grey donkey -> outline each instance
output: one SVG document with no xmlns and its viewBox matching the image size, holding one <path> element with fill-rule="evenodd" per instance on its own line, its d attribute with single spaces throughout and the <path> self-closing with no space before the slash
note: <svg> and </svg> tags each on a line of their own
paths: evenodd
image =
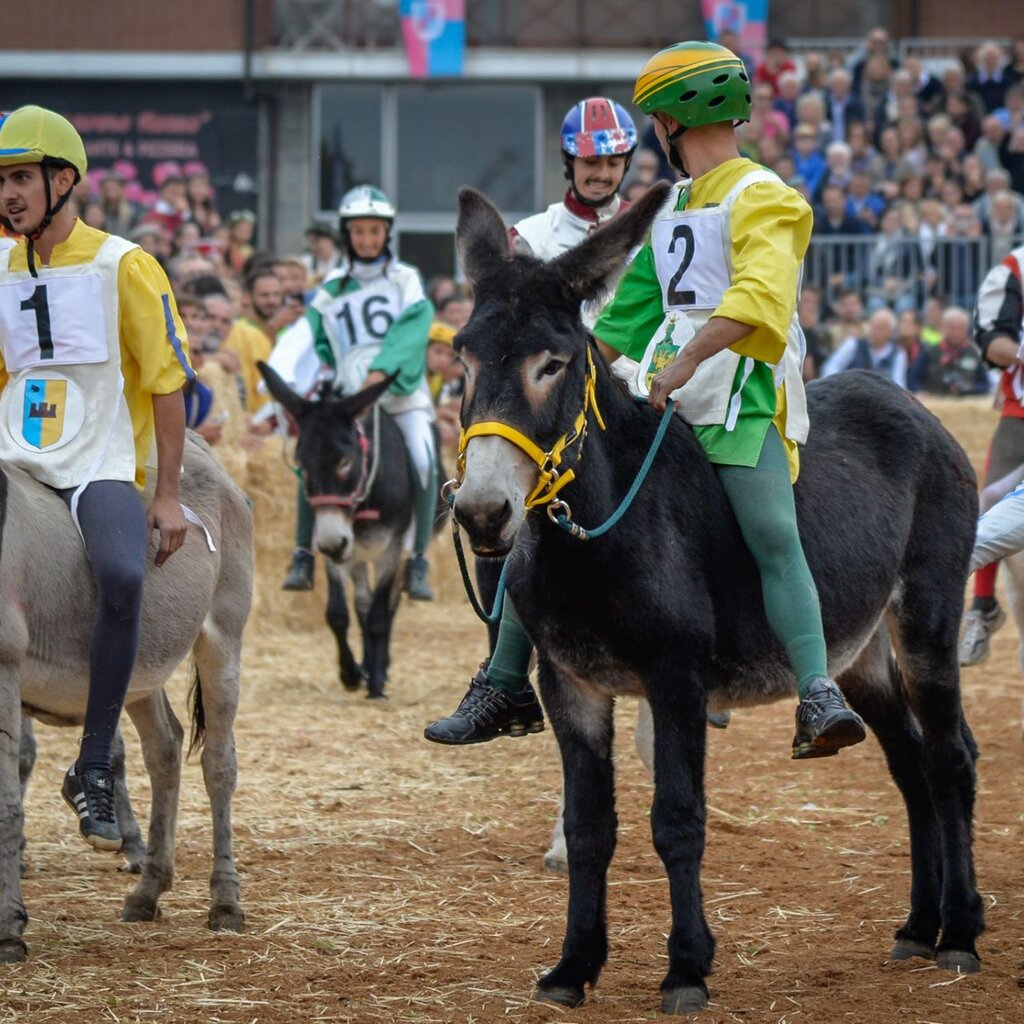
<svg viewBox="0 0 1024 1024">
<path fill-rule="evenodd" d="M 233 728 L 239 697 L 242 636 L 251 605 L 253 571 L 252 516 L 246 499 L 203 442 L 190 435 L 183 456 L 182 500 L 204 523 L 217 550 L 211 551 L 203 531 L 191 526 L 184 546 L 163 567 L 146 571 L 140 651 L 125 707 L 138 732 L 152 788 L 150 828 L 140 879 L 123 904 L 123 921 L 148 921 L 157 918 L 159 897 L 173 884 L 174 844 L 184 734 L 163 689 L 176 667 L 191 653 L 195 662 L 192 748 L 203 746 L 201 762 L 214 823 L 209 928 L 241 930 L 244 920 L 232 847 L 231 804 L 237 773 Z M 61 499 L 20 470 L 0 466 L 0 599 L 5 612 L 0 620 L 0 962 L 24 961 L 28 952 L 22 936 L 28 918 L 21 895 L 20 862 L 24 824 L 20 772 L 22 715 L 53 724 L 81 724 L 87 700 L 89 639 L 95 612 L 95 594 L 82 543 Z"/>
</svg>

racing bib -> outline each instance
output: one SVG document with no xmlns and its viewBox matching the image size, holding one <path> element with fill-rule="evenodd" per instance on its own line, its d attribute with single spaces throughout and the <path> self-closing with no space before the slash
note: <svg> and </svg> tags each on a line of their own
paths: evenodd
<svg viewBox="0 0 1024 1024">
<path fill-rule="evenodd" d="M 103 294 L 103 279 L 99 272 L 63 276 L 47 275 L 45 282 L 34 279 L 6 283 L 0 286 L 0 341 L 6 366 L 12 372 L 37 367 L 105 362 L 109 358 L 107 314 Z"/>
<path fill-rule="evenodd" d="M 652 228 L 651 243 L 658 280 L 662 284 L 664 309 L 716 309 L 731 281 L 727 256 L 723 243 L 725 235 L 723 220 L 728 217 L 728 208 L 723 206 L 680 212 L 656 220 Z"/>
<path fill-rule="evenodd" d="M 341 294 L 324 307 L 323 314 L 323 326 L 339 357 L 350 349 L 369 344 L 381 344 L 399 313 L 400 292 L 393 282 L 386 280 L 379 280 L 357 290 Z"/>
<path fill-rule="evenodd" d="M 13 392 L 8 408 L 8 432 L 17 445 L 27 451 L 34 452 L 57 450 L 72 441 L 79 433 L 85 420 L 85 401 L 81 390 L 72 380 L 53 375 L 21 378 L 12 384 Z"/>
</svg>

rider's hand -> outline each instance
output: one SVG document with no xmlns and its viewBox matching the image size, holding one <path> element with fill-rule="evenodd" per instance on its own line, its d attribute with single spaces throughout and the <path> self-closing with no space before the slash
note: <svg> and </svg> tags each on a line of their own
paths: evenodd
<svg viewBox="0 0 1024 1024">
<path fill-rule="evenodd" d="M 683 386 L 691 379 L 695 372 L 698 364 L 690 359 L 686 359 L 680 356 L 656 375 L 652 381 L 648 400 L 650 405 L 659 413 L 663 413 L 672 392 Z"/>
<path fill-rule="evenodd" d="M 148 513 L 149 528 L 158 530 L 160 535 L 160 543 L 155 559 L 155 565 L 160 568 L 171 555 L 181 547 L 185 540 L 187 529 L 187 524 L 179 501 L 175 498 L 155 496 L 149 508 Z"/>
</svg>

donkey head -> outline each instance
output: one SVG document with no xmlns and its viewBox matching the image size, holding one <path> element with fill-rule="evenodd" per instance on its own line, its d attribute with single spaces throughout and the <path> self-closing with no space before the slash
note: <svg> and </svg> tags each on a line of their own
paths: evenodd
<svg viewBox="0 0 1024 1024">
<path fill-rule="evenodd" d="M 272 396 L 288 413 L 297 425 L 298 431 L 295 459 L 307 495 L 315 511 L 317 548 L 328 558 L 341 562 L 351 559 L 354 547 L 354 517 L 365 494 L 368 468 L 368 440 L 359 419 L 383 394 L 393 382 L 392 377 L 350 396 L 338 397 L 327 394 L 319 401 L 311 401 L 294 392 L 269 365 L 259 361 L 258 367 Z"/>
<path fill-rule="evenodd" d="M 589 409 L 588 378 L 597 357 L 580 318 L 580 303 L 603 296 L 631 250 L 643 240 L 669 186 L 659 184 L 648 191 L 632 208 L 592 234 L 584 243 L 549 262 L 511 253 L 506 228 L 498 211 L 483 195 L 469 188 L 461 189 L 457 236 L 462 263 L 475 291 L 474 313 L 455 339 L 456 352 L 466 368 L 466 389 L 462 408 L 464 476 L 455 494 L 453 513 L 479 555 L 507 554 L 529 507 L 542 501 L 550 478 L 545 476 L 545 455 L 572 436 L 581 412 Z"/>
</svg>

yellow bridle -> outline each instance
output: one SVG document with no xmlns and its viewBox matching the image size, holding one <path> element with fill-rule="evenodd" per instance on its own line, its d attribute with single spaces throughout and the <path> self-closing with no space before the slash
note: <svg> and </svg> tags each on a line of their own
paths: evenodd
<svg viewBox="0 0 1024 1024">
<path fill-rule="evenodd" d="M 574 471 L 570 469 L 564 472 L 559 470 L 565 450 L 577 442 L 582 443 L 586 435 L 588 413 L 593 410 L 596 421 L 602 431 L 606 428 L 596 401 L 597 370 L 588 345 L 583 407 L 575 420 L 572 431 L 562 435 L 547 452 L 514 427 L 499 421 L 483 421 L 460 433 L 456 471 L 455 487 L 461 482 L 465 473 L 466 449 L 470 440 L 482 436 L 498 436 L 517 446 L 537 465 L 539 472 L 537 484 L 523 502 L 527 510 L 553 501 L 561 489 L 574 479 Z"/>
</svg>

